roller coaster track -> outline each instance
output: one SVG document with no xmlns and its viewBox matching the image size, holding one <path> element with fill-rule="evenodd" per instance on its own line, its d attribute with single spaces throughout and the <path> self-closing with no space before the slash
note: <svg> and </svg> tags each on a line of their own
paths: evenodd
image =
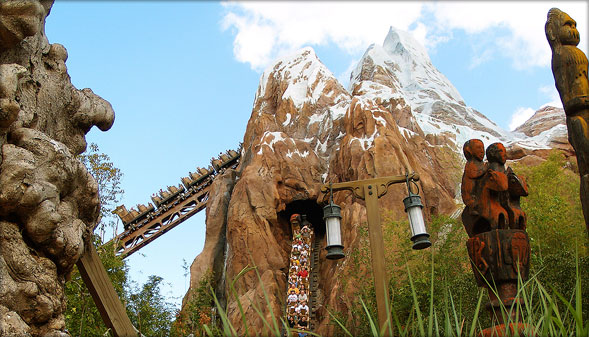
<svg viewBox="0 0 589 337">
<path fill-rule="evenodd" d="M 168 187 L 167 191 L 160 190 L 159 194 L 153 194 L 152 199 L 156 205 L 155 207 L 150 203 L 146 206 L 142 204 L 138 205 L 138 210 L 131 208 L 129 212 L 123 204 L 114 211 L 121 219 L 124 226 L 124 231 L 113 239 L 118 244 L 117 255 L 125 258 L 147 245 L 181 223 L 206 208 L 210 189 L 214 179 L 228 169 L 234 169 L 239 165 L 241 145 L 237 152 L 230 150 L 211 161 L 212 165 L 207 169 L 197 169 L 196 173 L 190 172 L 189 177 L 183 177 L 181 185 Z"/>
</svg>

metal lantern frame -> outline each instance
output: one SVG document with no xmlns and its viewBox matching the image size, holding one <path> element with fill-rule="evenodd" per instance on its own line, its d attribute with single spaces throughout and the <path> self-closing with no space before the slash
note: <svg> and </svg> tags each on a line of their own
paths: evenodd
<svg viewBox="0 0 589 337">
<path fill-rule="evenodd" d="M 341 259 L 345 257 L 343 250 L 344 247 L 342 243 L 341 226 L 341 207 L 333 202 L 333 195 L 332 184 L 330 184 L 330 200 L 328 205 L 323 208 L 323 217 L 326 227 L 327 244 L 326 248 L 327 252 L 326 258 L 333 260 Z"/>
<path fill-rule="evenodd" d="M 405 211 L 408 215 L 409 223 L 412 235 L 411 240 L 413 243 L 412 249 L 419 250 L 427 248 L 431 246 L 431 243 L 429 239 L 430 236 L 427 232 L 422 210 L 423 206 L 419 192 L 419 187 L 414 180 L 410 180 L 407 178 L 406 180 L 408 195 L 403 201 L 405 207 Z M 411 189 L 411 183 L 413 183 L 417 189 L 417 193 L 413 193 Z"/>
</svg>

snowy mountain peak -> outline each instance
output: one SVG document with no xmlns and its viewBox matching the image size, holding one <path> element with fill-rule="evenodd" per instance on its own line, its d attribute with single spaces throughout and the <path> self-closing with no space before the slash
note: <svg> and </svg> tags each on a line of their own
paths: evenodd
<svg viewBox="0 0 589 337">
<path fill-rule="evenodd" d="M 417 57 L 431 63 L 429 56 L 427 52 L 409 33 L 396 29 L 391 26 L 382 46 L 389 54 L 407 55 L 411 55 L 411 57 Z"/>
<path fill-rule="evenodd" d="M 426 101 L 439 100 L 454 104 L 465 105 L 463 98 L 449 80 L 433 66 L 426 50 L 408 33 L 391 26 L 382 46 L 373 45 L 368 49 L 357 67 L 352 73 L 350 87 L 351 88 L 358 82 L 368 80 L 395 87 L 399 89 L 407 95 L 408 101 L 417 111 L 428 114 L 430 110 L 424 105 Z M 384 73 L 389 76 L 374 76 L 379 72 Z M 367 72 L 367 65 L 375 69 Z M 393 82 L 385 84 L 383 80 Z"/>
<path fill-rule="evenodd" d="M 270 75 L 276 80 L 289 82 L 289 84 L 286 90 L 283 94 L 283 99 L 291 98 L 296 108 L 301 108 L 305 103 L 317 101 L 323 93 L 324 85 L 327 79 L 331 79 L 335 80 L 335 77 L 318 58 L 312 47 L 306 47 L 297 51 L 278 60 L 272 65 L 266 69 L 261 78 L 256 97 L 260 97 L 265 94 Z"/>
<path fill-rule="evenodd" d="M 507 132 L 503 130 L 496 124 L 477 111 L 466 105 L 461 95 L 448 79 L 433 65 L 424 47 L 408 33 L 391 27 L 382 46 L 373 45 L 366 52 L 351 76 L 350 91 L 363 82 L 372 82 L 388 87 L 401 96 L 410 105 L 412 113 L 421 129 L 426 134 L 438 134 L 442 132 L 448 132 L 456 134 L 456 147 L 461 148 L 463 143 L 470 138 L 480 138 L 489 143 L 497 141 L 509 142 Z"/>
</svg>

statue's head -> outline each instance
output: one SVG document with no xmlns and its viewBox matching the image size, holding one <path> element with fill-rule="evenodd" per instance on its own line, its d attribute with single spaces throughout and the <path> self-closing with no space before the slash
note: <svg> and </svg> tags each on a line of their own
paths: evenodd
<svg viewBox="0 0 589 337">
<path fill-rule="evenodd" d="M 490 145 L 489 146 L 486 151 L 487 160 L 490 162 L 495 162 L 501 164 L 505 164 L 506 160 L 506 150 L 503 144 L 501 143 L 494 143 Z"/>
<path fill-rule="evenodd" d="M 482 161 L 485 155 L 484 144 L 480 139 L 471 139 L 466 142 L 465 143 L 463 147 L 463 152 L 466 159 L 469 160 L 475 158 L 480 161 Z"/>
<path fill-rule="evenodd" d="M 579 32 L 576 27 L 576 21 L 571 18 L 567 13 L 563 12 L 557 8 L 553 8 L 549 10 L 547 17 L 547 21 L 545 25 L 545 31 L 547 39 L 552 49 L 553 49 L 557 46 L 564 45 L 571 45 L 575 46 L 579 44 L 580 40 Z"/>
</svg>

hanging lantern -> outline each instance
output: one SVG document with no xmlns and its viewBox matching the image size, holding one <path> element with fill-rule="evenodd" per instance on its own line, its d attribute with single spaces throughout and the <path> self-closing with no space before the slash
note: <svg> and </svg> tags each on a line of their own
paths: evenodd
<svg viewBox="0 0 589 337">
<path fill-rule="evenodd" d="M 421 197 L 417 194 L 414 194 L 411 190 L 409 178 L 407 180 L 408 196 L 403 201 L 407 213 L 412 234 L 411 240 L 414 242 L 412 248 L 415 250 L 419 250 L 427 248 L 431 246 L 429 238 L 430 235 L 427 232 L 422 211 L 423 205 L 421 201 Z M 411 181 L 416 185 L 415 182 Z"/>
<path fill-rule="evenodd" d="M 324 215 L 323 217 L 326 225 L 327 241 L 327 248 L 326 246 L 327 253 L 326 258 L 334 260 L 340 259 L 345 257 L 343 250 L 344 247 L 342 243 L 341 232 L 341 207 L 333 203 L 333 199 L 331 187 L 330 188 L 330 203 L 324 207 L 323 211 Z"/>
</svg>

